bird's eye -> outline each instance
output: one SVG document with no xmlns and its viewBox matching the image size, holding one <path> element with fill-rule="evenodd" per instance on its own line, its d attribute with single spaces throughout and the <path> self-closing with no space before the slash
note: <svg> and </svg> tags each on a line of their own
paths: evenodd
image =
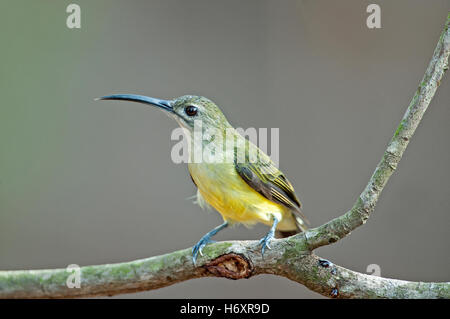
<svg viewBox="0 0 450 319">
<path fill-rule="evenodd" d="M 195 116 L 198 112 L 198 108 L 194 106 L 187 106 L 185 109 L 185 113 L 189 116 Z"/>
</svg>

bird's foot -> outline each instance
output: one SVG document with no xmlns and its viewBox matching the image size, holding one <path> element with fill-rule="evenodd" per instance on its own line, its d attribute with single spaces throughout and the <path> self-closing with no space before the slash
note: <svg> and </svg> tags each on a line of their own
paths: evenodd
<svg viewBox="0 0 450 319">
<path fill-rule="evenodd" d="M 261 253 L 264 257 L 264 253 L 267 246 L 268 249 L 272 249 L 271 248 L 269 245 L 270 240 L 274 238 L 274 231 L 270 230 L 259 242 L 259 245 L 261 245 Z"/>
<path fill-rule="evenodd" d="M 211 240 L 211 237 L 218 233 L 221 230 L 227 227 L 229 222 L 225 221 L 224 223 L 216 227 L 212 230 L 203 236 L 197 244 L 193 247 L 192 252 L 193 257 L 192 258 L 194 265 L 196 264 L 196 260 L 199 253 L 203 257 L 202 250 L 208 243 L 213 243 L 216 241 Z"/>
<path fill-rule="evenodd" d="M 205 246 L 210 243 L 214 243 L 216 241 L 212 240 L 211 239 L 211 235 L 207 234 L 206 235 L 202 237 L 198 243 L 193 247 L 192 252 L 192 259 L 194 264 L 196 264 L 196 260 L 199 253 L 202 257 L 203 256 L 202 251 Z"/>
</svg>

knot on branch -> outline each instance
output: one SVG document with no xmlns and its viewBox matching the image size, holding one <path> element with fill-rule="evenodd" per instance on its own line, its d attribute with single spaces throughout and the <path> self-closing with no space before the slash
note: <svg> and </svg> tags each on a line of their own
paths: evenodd
<svg viewBox="0 0 450 319">
<path fill-rule="evenodd" d="M 244 256 L 239 254 L 231 253 L 227 253 L 229 254 L 222 255 L 203 266 L 206 270 L 214 275 L 219 277 L 223 277 L 236 280 L 236 279 L 249 278 L 253 270 L 253 266 L 250 260 Z"/>
</svg>

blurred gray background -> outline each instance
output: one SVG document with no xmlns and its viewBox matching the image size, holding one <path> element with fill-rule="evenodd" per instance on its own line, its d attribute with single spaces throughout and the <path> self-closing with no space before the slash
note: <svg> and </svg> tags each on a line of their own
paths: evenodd
<svg viewBox="0 0 450 319">
<path fill-rule="evenodd" d="M 170 158 L 170 134 L 176 123 L 157 110 L 137 104 L 114 102 L 95 102 L 93 98 L 112 93 L 136 93 L 162 98 L 171 98 L 186 94 L 202 94 L 218 103 L 233 125 L 241 127 L 280 127 L 280 167 L 293 183 L 313 227 L 345 213 L 365 186 L 403 114 L 421 79 L 434 49 L 450 6 L 450 1 L 376 1 L 381 7 L 382 28 L 369 30 L 366 26 L 366 7 L 372 1 L 213 1 L 209 0 L 95 1 L 74 1 L 81 6 L 82 27 L 78 31 L 66 28 L 66 7 L 71 1 L 5 1 L 0 5 L 2 42 L 0 54 L 0 84 L 2 99 L 0 110 L 0 269 L 32 269 L 121 262 L 165 253 L 193 246 L 202 235 L 221 222 L 218 213 L 203 211 L 186 198 L 196 193 L 185 165 L 175 165 Z M 317 253 L 345 267 L 365 273 L 368 264 L 379 264 L 382 276 L 415 281 L 448 281 L 450 258 L 448 243 L 450 220 L 450 146 L 450 81 L 447 74 L 396 172 L 383 192 L 374 214 L 366 224 L 338 243 L 319 249 Z M 300 285 L 280 277 L 260 276 L 248 280 L 198 279 L 153 291 L 118 297 L 161 298 L 316 298 L 320 296 Z M 221 232 L 216 239 L 260 239 L 268 229 L 262 225 L 249 229 L 239 227 Z"/>
</svg>

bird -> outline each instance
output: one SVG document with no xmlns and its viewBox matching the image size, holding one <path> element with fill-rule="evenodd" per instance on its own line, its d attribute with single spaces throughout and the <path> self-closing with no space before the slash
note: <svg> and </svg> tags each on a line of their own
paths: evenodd
<svg viewBox="0 0 450 319">
<path fill-rule="evenodd" d="M 222 215 L 223 223 L 205 234 L 192 249 L 192 260 L 195 265 L 198 256 L 207 244 L 214 242 L 211 238 L 226 227 L 238 224 L 249 226 L 260 223 L 270 226 L 269 232 L 259 241 L 262 257 L 266 249 L 271 249 L 269 242 L 275 238 L 284 238 L 307 230 L 308 221 L 301 210 L 302 205 L 291 183 L 267 155 L 254 144 L 236 131 L 216 104 L 207 98 L 195 95 L 186 95 L 170 100 L 166 100 L 135 94 L 112 94 L 97 99 L 100 100 L 114 100 L 135 102 L 155 106 L 177 121 L 187 138 L 189 155 L 188 168 L 191 178 L 197 189 L 197 202 L 201 208 L 213 208 Z"/>
</svg>

